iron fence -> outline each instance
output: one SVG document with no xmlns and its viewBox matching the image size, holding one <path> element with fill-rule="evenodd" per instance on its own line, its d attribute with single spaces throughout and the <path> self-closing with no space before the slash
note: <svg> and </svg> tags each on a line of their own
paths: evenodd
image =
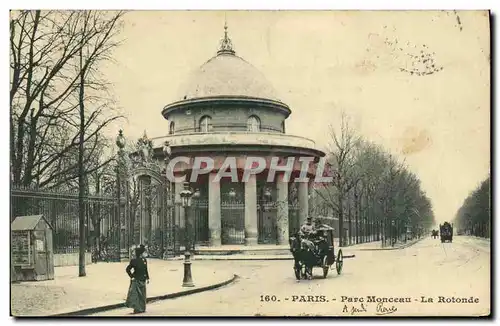
<svg viewBox="0 0 500 326">
<path fill-rule="evenodd" d="M 61 192 L 19 187 L 11 187 L 11 213 L 10 220 L 13 221 L 18 216 L 43 214 L 53 228 L 53 248 L 55 254 L 75 253 L 79 252 L 79 198 L 77 192 Z M 121 226 L 119 216 L 118 202 L 116 198 L 109 196 L 101 196 L 89 195 L 84 197 L 86 246 L 86 251 L 91 251 L 96 245 L 103 248 L 97 256 L 106 256 L 107 261 L 113 259 L 112 257 L 119 257 Z"/>
<path fill-rule="evenodd" d="M 245 206 L 243 202 L 235 201 L 223 201 L 221 207 L 221 244 L 245 244 L 245 235 L 244 218 Z"/>
<path fill-rule="evenodd" d="M 195 238 L 195 244 L 200 245 L 209 245 L 209 232 L 208 209 L 208 200 L 194 200 L 193 203 L 194 222 Z"/>
<path fill-rule="evenodd" d="M 257 202 L 258 218 L 258 244 L 277 244 L 278 238 L 278 233 L 276 220 L 277 218 L 277 203 L 273 201 L 260 200 Z"/>
</svg>

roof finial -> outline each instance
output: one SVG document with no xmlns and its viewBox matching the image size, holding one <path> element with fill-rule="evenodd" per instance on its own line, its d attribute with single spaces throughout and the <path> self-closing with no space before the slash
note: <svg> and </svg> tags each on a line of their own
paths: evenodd
<svg viewBox="0 0 500 326">
<path fill-rule="evenodd" d="M 224 38 L 221 40 L 219 49 L 217 52 L 218 56 L 220 54 L 229 54 L 233 55 L 236 53 L 233 49 L 232 41 L 231 40 L 228 36 L 228 32 L 227 19 L 225 15 L 224 34 Z"/>
</svg>

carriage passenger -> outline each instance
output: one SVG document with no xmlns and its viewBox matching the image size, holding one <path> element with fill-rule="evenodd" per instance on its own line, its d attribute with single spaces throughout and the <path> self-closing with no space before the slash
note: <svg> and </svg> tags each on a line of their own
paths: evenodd
<svg viewBox="0 0 500 326">
<path fill-rule="evenodd" d="M 316 228 L 314 224 L 311 222 L 313 222 L 311 217 L 309 215 L 306 219 L 305 223 L 301 226 L 299 233 L 302 237 L 307 239 L 308 238 L 316 233 Z"/>
<path fill-rule="evenodd" d="M 326 240 L 323 233 L 318 233 L 317 224 L 317 220 L 307 216 L 306 222 L 301 226 L 299 233 L 303 240 L 302 241 L 307 243 L 308 247 L 316 254 L 314 255 L 321 256 L 322 252 L 326 252 L 325 246 L 327 248 Z"/>
</svg>

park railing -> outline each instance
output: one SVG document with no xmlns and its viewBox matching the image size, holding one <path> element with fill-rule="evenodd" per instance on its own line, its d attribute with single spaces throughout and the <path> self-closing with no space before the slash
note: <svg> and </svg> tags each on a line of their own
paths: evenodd
<svg viewBox="0 0 500 326">
<path fill-rule="evenodd" d="M 53 230 L 53 248 L 55 254 L 76 253 L 79 249 L 79 197 L 77 192 L 67 191 L 63 192 L 32 188 L 13 186 L 11 190 L 11 223 L 17 216 L 36 215 L 43 215 L 50 224 Z M 101 241 L 106 244 L 107 255 L 119 254 L 120 221 L 119 217 L 118 202 L 114 196 L 95 195 L 84 195 L 85 219 L 86 251 L 90 251 Z"/>
</svg>

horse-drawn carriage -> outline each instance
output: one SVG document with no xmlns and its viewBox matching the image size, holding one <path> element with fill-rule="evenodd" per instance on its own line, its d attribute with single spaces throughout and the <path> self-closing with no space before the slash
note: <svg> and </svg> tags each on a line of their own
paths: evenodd
<svg viewBox="0 0 500 326">
<path fill-rule="evenodd" d="M 443 243 L 447 241 L 452 242 L 453 234 L 453 225 L 448 222 L 444 222 L 443 224 L 438 227 L 440 227 L 440 231 L 441 241 Z"/>
<path fill-rule="evenodd" d="M 432 230 L 431 234 L 433 239 L 436 239 L 437 238 L 439 234 L 438 230 Z"/>
<path fill-rule="evenodd" d="M 341 249 L 339 249 L 338 254 L 335 256 L 334 240 L 333 233 L 334 229 L 326 225 L 322 225 L 315 229 L 317 230 L 307 238 L 303 237 L 298 233 L 290 238 L 289 242 L 291 251 L 295 261 L 294 266 L 295 275 L 297 280 L 304 279 L 312 279 L 312 273 L 313 267 L 320 267 L 323 271 L 323 277 L 326 278 L 331 267 L 335 262 L 335 267 L 338 274 L 340 274 L 342 270 L 344 257 Z"/>
</svg>

